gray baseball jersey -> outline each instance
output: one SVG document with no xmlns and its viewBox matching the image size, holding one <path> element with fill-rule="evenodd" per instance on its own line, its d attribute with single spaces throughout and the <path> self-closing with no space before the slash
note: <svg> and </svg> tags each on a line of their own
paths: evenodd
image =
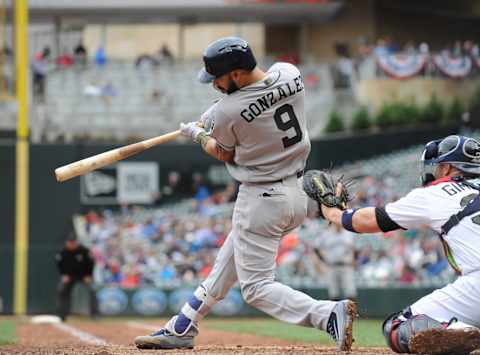
<svg viewBox="0 0 480 355">
<path fill-rule="evenodd" d="M 227 164 L 227 168 L 232 176 L 240 182 L 265 182 L 274 181 L 288 177 L 304 169 L 306 161 L 310 151 L 310 142 L 307 130 L 304 109 L 305 94 L 303 81 L 299 71 L 294 65 L 286 63 L 276 63 L 268 71 L 265 79 L 245 87 L 225 97 L 216 103 L 205 112 L 201 119 L 214 121 L 211 134 L 223 149 L 235 151 L 234 164 Z"/>
</svg>

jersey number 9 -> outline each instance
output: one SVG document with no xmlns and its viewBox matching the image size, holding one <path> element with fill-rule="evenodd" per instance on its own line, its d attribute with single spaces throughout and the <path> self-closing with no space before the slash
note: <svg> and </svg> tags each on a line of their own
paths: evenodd
<svg viewBox="0 0 480 355">
<path fill-rule="evenodd" d="M 282 138 L 284 148 L 287 148 L 301 141 L 303 134 L 301 130 L 300 125 L 292 107 L 290 104 L 284 104 L 278 108 L 275 112 L 273 117 L 278 128 L 283 131 L 286 131 L 292 128 L 295 130 L 295 135 L 291 137 L 286 136 Z M 288 118 L 287 120 L 283 120 L 286 115 Z"/>
</svg>

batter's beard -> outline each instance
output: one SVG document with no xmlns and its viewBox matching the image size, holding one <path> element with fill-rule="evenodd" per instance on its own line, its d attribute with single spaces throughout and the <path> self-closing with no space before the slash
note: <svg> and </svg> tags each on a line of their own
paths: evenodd
<svg viewBox="0 0 480 355">
<path fill-rule="evenodd" d="M 231 78 L 229 84 L 229 85 L 226 91 L 227 94 L 229 95 L 239 90 L 239 88 L 236 84 Z"/>
<path fill-rule="evenodd" d="M 213 85 L 215 89 L 223 93 L 224 94 L 230 95 L 231 94 L 238 90 L 239 90 L 239 88 L 236 84 L 231 78 L 229 82 L 227 88 L 221 87 L 223 86 L 215 85 L 215 84 Z"/>
</svg>

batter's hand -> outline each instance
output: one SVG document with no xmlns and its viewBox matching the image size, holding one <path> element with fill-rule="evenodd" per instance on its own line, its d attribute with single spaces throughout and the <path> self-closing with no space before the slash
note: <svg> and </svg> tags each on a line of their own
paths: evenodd
<svg viewBox="0 0 480 355">
<path fill-rule="evenodd" d="M 210 134 L 213 130 L 214 125 L 214 121 L 213 117 L 209 117 L 203 120 L 200 120 L 202 126 L 207 133 Z"/>
<path fill-rule="evenodd" d="M 214 104 L 202 114 L 199 121 L 204 129 L 209 135 L 212 131 L 214 126 L 214 120 L 216 111 L 216 107 L 219 101 L 218 101 Z"/>
<path fill-rule="evenodd" d="M 181 123 L 180 126 L 181 134 L 191 139 L 195 142 L 197 142 L 197 138 L 199 133 L 205 132 L 205 130 L 201 127 L 200 127 L 198 122 L 191 122 L 187 123 Z"/>
<path fill-rule="evenodd" d="M 204 128 L 204 129 L 209 135 L 212 131 L 214 126 L 214 119 L 213 115 L 209 115 L 206 114 L 202 115 L 199 121 L 199 125 Z"/>
</svg>

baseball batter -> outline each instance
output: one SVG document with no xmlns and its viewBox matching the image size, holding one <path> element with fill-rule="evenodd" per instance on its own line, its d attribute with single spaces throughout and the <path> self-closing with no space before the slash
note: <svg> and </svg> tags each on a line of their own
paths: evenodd
<svg viewBox="0 0 480 355">
<path fill-rule="evenodd" d="M 237 37 L 226 37 L 209 44 L 204 54 L 205 67 L 199 74 L 200 83 L 209 83 L 226 95 L 203 114 L 200 121 L 181 125 L 182 134 L 197 142 L 210 155 L 225 162 L 229 173 L 241 183 L 232 218 L 232 230 L 218 254 L 213 268 L 206 280 L 195 290 L 190 300 L 183 307 L 164 327 L 152 335 L 136 337 L 135 342 L 139 348 L 193 348 L 194 338 L 198 333 L 197 324 L 208 312 L 214 304 L 224 298 L 229 289 L 238 281 L 245 302 L 282 321 L 328 331 L 336 341 L 339 350 L 349 350 L 352 342 L 352 323 L 356 312 L 354 303 L 347 300 L 337 302 L 316 300 L 274 280 L 275 260 L 281 238 L 302 223 L 306 214 L 307 197 L 302 188 L 302 177 L 310 146 L 304 111 L 305 88 L 299 71 L 295 66 L 285 63 L 276 63 L 266 73 L 257 67 L 256 61 L 247 42 Z"/>
<path fill-rule="evenodd" d="M 422 298 L 406 309 L 390 316 L 383 324 L 383 331 L 388 344 L 392 350 L 399 353 L 442 354 L 467 354 L 480 346 L 480 265 L 480 144 L 472 138 L 454 135 L 428 143 L 425 147 L 422 158 L 424 169 L 422 176 L 424 187 L 415 189 L 404 197 L 383 207 L 370 207 L 344 211 L 322 205 L 322 212 L 328 220 L 353 232 L 360 233 L 385 232 L 398 229 L 429 227 L 438 233 L 443 243 L 449 263 L 460 276 L 452 283 Z"/>
</svg>

